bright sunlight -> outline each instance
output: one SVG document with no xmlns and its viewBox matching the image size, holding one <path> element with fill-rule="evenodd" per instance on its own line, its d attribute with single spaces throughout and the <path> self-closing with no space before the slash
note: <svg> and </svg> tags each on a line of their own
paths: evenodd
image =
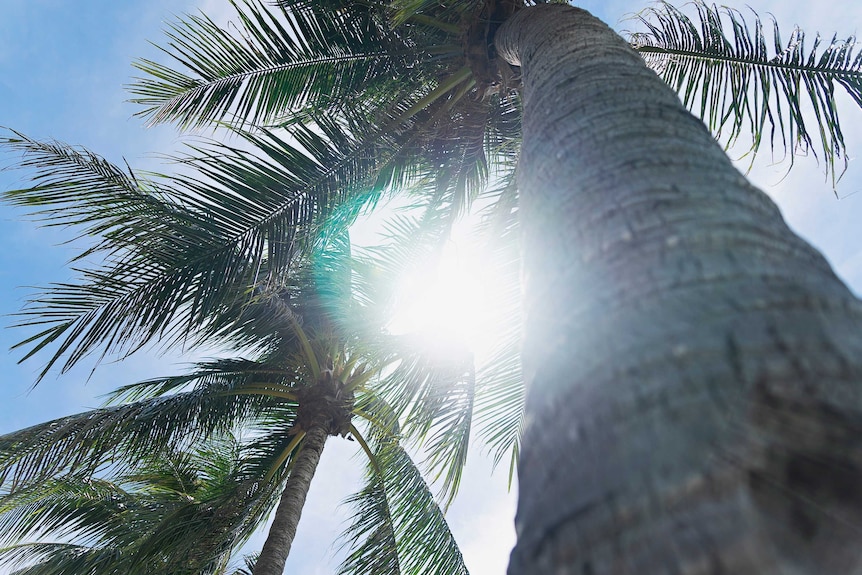
<svg viewBox="0 0 862 575">
<path fill-rule="evenodd" d="M 495 343 L 495 304 L 494 283 L 490 273 L 482 264 L 482 258 L 475 245 L 470 243 L 462 230 L 462 237 L 455 236 L 447 243 L 439 260 L 420 263 L 415 270 L 405 274 L 397 289 L 398 301 L 394 318 L 389 327 L 394 334 L 418 334 L 431 340 L 429 344 L 442 343 L 461 343 L 479 359 L 489 354 Z"/>
<path fill-rule="evenodd" d="M 468 349 L 473 355 L 478 366 L 487 360 L 506 333 L 517 327 L 517 315 L 518 295 L 512 277 L 505 277 L 501 270 L 500 254 L 491 253 L 486 244 L 474 231 L 476 218 L 467 218 L 454 226 L 451 237 L 438 257 L 429 257 L 424 261 L 418 261 L 402 274 L 396 288 L 396 308 L 389 328 L 392 334 L 417 336 L 432 349 L 451 349 L 453 345 Z"/>
</svg>

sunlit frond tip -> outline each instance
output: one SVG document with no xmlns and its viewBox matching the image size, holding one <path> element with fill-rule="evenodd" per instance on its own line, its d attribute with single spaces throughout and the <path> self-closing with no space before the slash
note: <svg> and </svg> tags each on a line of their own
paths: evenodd
<svg viewBox="0 0 862 575">
<path fill-rule="evenodd" d="M 766 135 L 773 153 L 778 142 L 792 164 L 794 155 L 810 153 L 822 158 L 827 172 L 832 174 L 834 183 L 846 167 L 846 148 L 836 102 L 836 86 L 841 86 L 856 104 L 862 108 L 862 56 L 853 35 L 841 41 L 836 34 L 828 44 L 818 35 L 806 50 L 804 32 L 796 27 L 784 43 L 774 18 L 771 52 L 761 18 L 754 12 L 752 28 L 740 11 L 695 0 L 692 4 L 697 13 L 696 22 L 665 1 L 646 9 L 635 16 L 649 31 L 629 34 L 632 45 L 669 85 L 680 92 L 685 104 L 703 119 L 711 130 L 730 147 L 746 129 L 753 135 L 750 153 L 752 160 Z M 844 158 L 843 166 L 836 171 L 836 160 Z"/>
</svg>

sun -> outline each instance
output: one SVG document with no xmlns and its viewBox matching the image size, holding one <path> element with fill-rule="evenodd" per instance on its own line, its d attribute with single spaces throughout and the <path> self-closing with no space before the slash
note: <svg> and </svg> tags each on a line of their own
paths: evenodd
<svg viewBox="0 0 862 575">
<path fill-rule="evenodd" d="M 517 345 L 520 329 L 520 293 L 518 245 L 501 236 L 489 243 L 491 235 L 480 231 L 480 218 L 474 213 L 463 218 L 453 226 L 450 236 L 440 251 L 420 261 L 412 260 L 394 281 L 394 295 L 388 287 L 385 291 L 394 296 L 394 307 L 388 307 L 386 325 L 389 334 L 408 336 L 431 351 L 445 354 L 451 351 L 471 353 L 478 369 L 504 345 L 509 352 L 513 342 Z M 389 224 L 396 215 L 410 214 L 410 206 L 387 205 L 360 218 L 350 229 L 351 243 L 360 250 L 386 245 L 392 240 Z"/>
<path fill-rule="evenodd" d="M 395 314 L 389 325 L 390 332 L 394 334 L 417 335 L 433 347 L 463 346 L 473 354 L 477 364 L 489 356 L 499 342 L 501 334 L 501 325 L 513 318 L 505 316 L 511 302 L 505 301 L 506 280 L 501 275 L 483 245 L 472 232 L 468 221 L 455 227 L 451 237 L 438 257 L 419 262 L 401 278 L 397 289 Z"/>
</svg>

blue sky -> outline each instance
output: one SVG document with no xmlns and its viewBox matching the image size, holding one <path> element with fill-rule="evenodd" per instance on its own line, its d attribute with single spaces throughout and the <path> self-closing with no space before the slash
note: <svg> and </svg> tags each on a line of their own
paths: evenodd
<svg viewBox="0 0 862 575">
<path fill-rule="evenodd" d="M 160 41 L 163 23 L 174 15 L 201 7 L 218 21 L 226 18 L 228 2 L 219 0 L 77 0 L 3 0 L 0 21 L 0 124 L 39 138 L 52 138 L 86 146 L 116 162 L 125 157 L 134 167 L 157 167 L 153 154 L 177 150 L 179 140 L 171 127 L 146 128 L 135 118 L 123 87 L 135 73 L 129 63 L 139 57 L 159 58 L 157 52 L 147 41 Z M 836 199 L 817 164 L 804 158 L 784 180 L 784 169 L 759 162 L 750 177 L 777 201 L 791 226 L 821 249 L 839 273 L 859 294 L 862 287 L 862 192 L 862 166 L 853 164 L 839 187 L 840 200 Z M 91 376 L 86 366 L 58 379 L 51 377 L 29 392 L 39 366 L 38 360 L 16 365 L 17 352 L 0 353 L 0 434 L 101 404 L 97 396 L 121 384 L 177 370 L 185 358 L 139 354 L 120 364 L 103 365 Z M 450 512 L 449 519 L 474 575 L 502 573 L 515 536 L 511 525 L 515 499 L 506 493 L 505 468 L 490 478 L 488 461 L 477 458 L 469 464 L 462 494 Z M 358 478 L 350 459 L 355 444 L 332 442 L 328 447 L 311 492 L 287 571 L 301 575 L 332 573 L 336 565 L 332 545 L 346 515 L 337 507 Z M 0 205 L 0 314 L 17 312 L 28 287 L 71 278 L 64 264 L 73 252 L 59 243 L 68 237 L 59 230 L 39 230 L 19 212 Z M 750 1 L 761 13 L 772 12 L 788 35 L 794 23 L 812 32 L 852 34 L 862 22 L 862 5 L 844 0 L 830 3 Z M 644 4 L 621 0 L 584 3 L 611 24 Z M 852 154 L 862 155 L 862 113 L 855 109 L 843 120 Z M 21 330 L 0 329 L 0 348 L 7 349 L 24 336 Z M 0 171 L 0 190 L 12 188 L 19 182 L 20 174 Z M 743 2 L 731 2 L 742 10 Z"/>
</svg>

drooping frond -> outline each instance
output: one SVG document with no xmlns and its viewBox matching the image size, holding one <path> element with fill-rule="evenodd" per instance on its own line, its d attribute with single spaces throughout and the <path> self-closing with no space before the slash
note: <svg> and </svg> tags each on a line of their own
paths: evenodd
<svg viewBox="0 0 862 575">
<path fill-rule="evenodd" d="M 421 337 L 406 345 L 404 341 L 380 340 L 379 350 L 393 352 L 393 360 L 402 362 L 392 374 L 393 379 L 385 381 L 381 391 L 394 406 L 410 406 L 412 413 L 404 412 L 408 436 L 425 434 L 426 443 L 422 446 L 434 455 L 426 463 L 433 474 L 445 479 L 444 492 L 451 496 L 457 488 L 457 470 L 463 465 L 470 433 L 476 431 L 496 463 L 507 457 L 511 478 L 516 465 L 524 403 L 523 381 L 520 368 L 521 324 L 520 253 L 516 184 L 514 170 L 504 170 L 494 186 L 489 187 L 479 199 L 486 207 L 479 213 L 481 224 L 470 242 L 482 242 L 482 270 L 494 278 L 492 292 L 487 294 L 493 299 L 496 319 L 491 328 L 498 342 L 487 357 L 480 357 L 476 365 L 457 348 L 445 351 L 428 347 Z M 440 237 L 447 238 L 448 228 L 429 210 L 430 220 L 404 217 L 390 221 L 385 244 L 368 251 L 365 263 L 373 272 L 365 272 L 378 281 L 369 281 L 365 290 L 377 292 L 398 284 L 399 276 L 418 262 L 433 261 Z M 427 385 L 434 377 L 439 377 L 439 387 L 451 394 L 438 404 L 434 403 L 436 385 Z M 435 421 L 433 429 L 423 428 L 419 421 Z M 414 393 L 418 395 L 389 395 L 390 387 L 400 393 Z M 429 230 L 435 230 L 427 239 L 422 233 Z M 440 229 L 431 224 L 437 221 Z M 446 369 L 457 370 L 445 374 Z"/>
<path fill-rule="evenodd" d="M 806 47 L 806 37 L 802 30 L 795 28 L 786 42 L 782 40 L 778 25 L 773 20 L 772 41 L 768 40 L 762 22 L 755 12 L 752 27 L 738 10 L 711 6 L 700 0 L 693 3 L 697 12 L 695 21 L 666 2 L 645 10 L 638 17 L 649 32 L 631 34 L 632 44 L 652 67 L 674 88 L 680 91 L 685 104 L 702 117 L 709 127 L 729 144 L 736 142 L 741 134 L 747 131 L 752 135 L 751 154 L 755 154 L 766 139 L 772 149 L 779 145 L 793 162 L 793 154 L 810 152 L 822 157 L 828 172 L 836 173 L 836 160 L 846 156 L 845 141 L 836 103 L 836 90 L 840 85 L 858 105 L 862 106 L 862 54 L 857 51 L 855 36 L 841 41 L 836 34 L 826 45 L 819 35 Z"/>
<path fill-rule="evenodd" d="M 434 336 L 420 334 L 366 337 L 365 346 L 372 345 L 378 356 L 388 357 L 393 369 L 375 389 L 404 421 L 403 430 L 405 437 L 420 444 L 428 456 L 423 465 L 435 482 L 439 480 L 444 503 L 448 504 L 457 492 L 462 470 L 465 463 L 473 425 L 476 399 L 483 393 L 487 401 L 493 402 L 496 381 L 477 380 L 473 355 L 466 347 L 453 340 L 447 343 Z M 377 295 L 384 294 L 383 301 L 393 302 L 397 294 L 394 290 L 405 273 L 419 265 L 424 267 L 439 258 L 452 223 L 445 211 L 426 207 L 419 216 L 394 218 L 387 223 L 386 243 L 364 251 L 361 259 L 364 282 L 361 291 Z M 507 279 L 515 279 L 507 291 L 507 305 L 519 310 L 518 260 L 506 261 L 507 267 L 515 272 Z M 519 361 L 519 334 L 516 328 L 511 337 L 513 343 L 507 351 L 515 351 L 514 358 L 499 373 L 508 376 L 508 370 Z M 517 327 L 517 313 L 502 326 L 507 334 Z M 513 379 L 504 381 L 504 387 L 509 384 L 520 386 L 519 372 Z M 510 444 L 495 446 L 504 452 L 512 451 Z M 512 406 L 518 414 L 522 408 L 522 403 Z M 493 260 L 503 259 L 495 254 Z M 507 258 L 512 250 L 505 250 Z"/>
<path fill-rule="evenodd" d="M 477 388 L 475 404 L 476 419 L 475 427 L 482 444 L 492 455 L 495 466 L 508 454 L 509 462 L 509 482 L 511 486 L 517 464 L 524 413 L 525 392 L 521 370 L 520 343 L 518 337 L 511 337 L 491 357 L 477 373 Z"/>
<path fill-rule="evenodd" d="M 507 455 L 509 459 L 509 481 L 511 486 L 517 463 L 524 410 L 525 392 L 521 367 L 521 337 L 522 317 L 521 313 L 520 232 L 518 225 L 517 197 L 513 180 L 501 180 L 498 189 L 488 191 L 501 197 L 493 202 L 483 215 L 481 235 L 487 243 L 486 252 L 489 266 L 494 269 L 499 289 L 495 303 L 500 320 L 494 327 L 498 342 L 488 358 L 477 367 L 475 408 L 476 414 L 475 429 L 485 448 L 492 454 L 495 466 Z"/>
<path fill-rule="evenodd" d="M 352 546 L 352 551 L 339 568 L 339 575 L 362 575 L 368 573 L 383 575 L 466 575 L 468 571 L 443 515 L 421 474 L 403 448 L 393 438 L 380 438 L 373 441 L 376 462 L 367 465 L 366 483 L 362 490 L 346 501 L 356 510 L 353 521 L 342 536 L 347 544 Z"/>
<path fill-rule="evenodd" d="M 375 385 L 375 391 L 391 408 L 396 416 L 403 420 L 402 434 L 423 445 L 428 455 L 425 464 L 436 480 L 441 479 L 441 493 L 448 504 L 457 491 L 468 448 L 472 424 L 475 389 L 474 356 L 461 344 L 452 341 L 448 345 L 420 334 L 391 336 L 386 334 L 384 326 L 380 326 L 378 334 L 368 334 L 361 344 L 376 357 L 385 359 L 388 374 Z M 399 276 L 419 261 L 437 258 L 452 224 L 445 210 L 426 209 L 420 218 L 401 217 L 391 221 L 388 227 L 389 243 L 367 250 L 362 260 L 364 276 L 361 290 L 369 294 L 365 299 L 391 305 L 395 299 Z M 369 306 L 380 317 L 387 317 L 375 306 Z"/>
<path fill-rule="evenodd" d="M 10 478 L 13 485 L 33 483 L 60 473 L 74 472 L 80 475 L 90 475 L 107 464 L 121 459 L 127 462 L 151 453 L 156 453 L 172 445 L 183 444 L 233 430 L 237 426 L 277 413 L 280 420 L 289 424 L 295 412 L 295 401 L 261 393 L 258 384 L 263 381 L 276 386 L 280 380 L 269 372 L 247 362 L 223 362 L 203 367 L 192 375 L 160 379 L 120 390 L 120 396 L 145 398 L 132 403 L 102 408 L 66 417 L 0 436 L 0 483 Z M 168 390 L 194 385 L 190 390 L 164 395 Z"/>
<path fill-rule="evenodd" d="M 346 546 L 350 546 L 350 553 L 339 567 L 338 575 L 360 575 L 368 573 L 383 575 L 401 575 L 402 571 L 400 565 L 393 521 L 384 489 L 384 483 L 374 475 L 366 483 L 362 490 L 344 501 L 355 510 L 351 525 L 342 535 Z"/>
<path fill-rule="evenodd" d="M 202 494 L 176 506 L 159 523 L 134 549 L 135 555 L 133 565 L 146 572 L 145 565 L 154 563 L 151 558 L 163 557 L 166 551 L 170 553 L 168 566 L 163 572 L 194 573 L 216 573 L 226 565 L 232 552 L 250 536 L 277 500 L 270 487 L 251 479 L 232 478 L 235 483 L 226 485 L 222 493 L 212 495 Z M 189 569 L 189 565 L 197 567 L 200 571 Z"/>
<path fill-rule="evenodd" d="M 382 375 L 372 386 L 374 396 L 385 404 L 389 419 L 393 417 L 404 424 L 399 426 L 402 437 L 417 445 L 421 445 L 427 457 L 424 463 L 436 480 L 441 480 L 441 494 L 448 505 L 457 491 L 467 454 L 473 417 L 475 386 L 472 356 L 463 347 L 455 346 L 444 349 L 421 338 L 384 335 L 365 345 L 371 355 L 382 359 Z M 379 422 L 384 428 L 392 426 L 387 423 Z"/>
</svg>

